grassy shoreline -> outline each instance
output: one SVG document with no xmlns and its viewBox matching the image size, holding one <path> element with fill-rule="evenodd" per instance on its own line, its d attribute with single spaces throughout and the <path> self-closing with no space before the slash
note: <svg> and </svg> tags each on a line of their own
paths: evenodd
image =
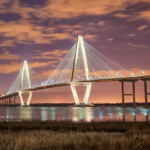
<svg viewBox="0 0 150 150">
<path fill-rule="evenodd" d="M 96 122 L 81 122 L 63 121 L 58 122 L 56 121 L 47 121 L 43 122 L 34 120 L 35 121 L 27 121 L 23 120 L 25 121 L 10 121 L 12 122 L 2 121 L 0 123 L 0 131 L 9 130 L 9 131 L 13 131 L 36 130 L 46 130 L 55 131 L 66 132 L 70 131 L 79 132 L 87 132 L 91 131 L 96 132 L 103 132 L 101 131 L 108 132 L 125 132 L 131 129 L 132 128 L 136 128 L 139 130 L 150 129 L 150 121 L 144 122 L 132 122 L 114 121 Z"/>
</svg>

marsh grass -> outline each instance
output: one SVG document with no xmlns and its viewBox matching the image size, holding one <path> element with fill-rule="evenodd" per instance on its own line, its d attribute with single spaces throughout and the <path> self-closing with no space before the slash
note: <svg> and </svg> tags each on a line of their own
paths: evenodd
<svg viewBox="0 0 150 150">
<path fill-rule="evenodd" d="M 32 121 L 26 120 L 21 120 L 17 121 L 9 121 L 11 122 L 3 121 L 0 122 L 0 150 L 150 150 L 150 122 L 117 122 L 113 121 L 113 122 L 109 121 L 105 122 L 73 122 L 68 120 L 60 121 L 61 122 L 53 121 L 47 121 L 43 122 L 36 120 Z"/>
<path fill-rule="evenodd" d="M 133 128 L 126 132 L 127 133 L 116 134 L 101 132 L 71 132 L 73 131 L 65 132 L 46 131 L 44 130 L 25 131 L 13 132 L 15 131 L 10 131 L 0 132 L 0 150 L 149 150 L 150 148 L 150 133 L 149 135 L 150 130 L 148 129 L 140 131 L 140 130 L 136 128 Z"/>
</svg>

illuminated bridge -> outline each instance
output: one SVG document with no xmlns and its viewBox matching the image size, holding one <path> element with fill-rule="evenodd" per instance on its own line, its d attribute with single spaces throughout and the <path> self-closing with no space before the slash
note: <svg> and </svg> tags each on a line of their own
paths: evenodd
<svg viewBox="0 0 150 150">
<path fill-rule="evenodd" d="M 83 99 L 83 104 L 88 104 L 88 100 L 90 95 L 92 84 L 94 82 L 106 82 L 119 81 L 122 86 L 122 106 L 125 106 L 124 97 L 127 96 L 133 96 L 133 106 L 135 107 L 136 103 L 135 98 L 135 82 L 141 80 L 144 82 L 145 100 L 145 105 L 147 108 L 148 104 L 147 100 L 149 93 L 147 91 L 147 81 L 150 80 L 150 75 L 148 76 L 144 75 L 140 76 L 135 75 L 130 71 L 121 66 L 104 55 L 84 41 L 82 36 L 78 36 L 77 41 L 61 62 L 53 72 L 47 80 L 39 84 L 36 84 L 35 80 L 32 75 L 28 65 L 26 60 L 24 61 L 23 66 L 20 71 L 16 79 L 11 87 L 7 93 L 7 94 L 1 96 L 0 99 L 1 105 L 13 105 L 16 99 L 15 98 L 19 95 L 21 106 L 29 105 L 32 97 L 32 92 L 36 90 L 40 90 L 48 88 L 58 87 L 65 86 L 70 86 L 72 91 L 73 96 L 76 104 L 78 105 L 81 103 L 76 90 L 76 86 L 86 86 L 85 95 Z M 124 82 L 132 82 L 132 94 L 124 93 Z M 22 94 L 29 94 L 26 105 L 24 102 Z"/>
</svg>

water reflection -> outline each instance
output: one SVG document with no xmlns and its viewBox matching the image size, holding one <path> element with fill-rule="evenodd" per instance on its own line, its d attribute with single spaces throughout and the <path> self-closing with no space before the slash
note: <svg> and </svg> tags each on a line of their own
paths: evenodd
<svg viewBox="0 0 150 150">
<path fill-rule="evenodd" d="M 140 107 L 136 108 L 132 108 L 112 107 L 5 107 L 1 107 L 0 120 L 16 120 L 20 119 L 33 120 L 39 120 L 43 121 L 48 120 L 57 120 L 58 122 L 61 120 L 85 121 L 106 121 L 110 120 L 121 121 L 148 121 L 150 120 L 149 118 L 150 108 L 144 108 Z"/>
</svg>

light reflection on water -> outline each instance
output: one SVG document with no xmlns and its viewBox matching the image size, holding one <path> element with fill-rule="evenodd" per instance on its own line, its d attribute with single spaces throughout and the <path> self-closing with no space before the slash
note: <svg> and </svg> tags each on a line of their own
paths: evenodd
<svg viewBox="0 0 150 150">
<path fill-rule="evenodd" d="M 119 107 L 1 107 L 0 110 L 0 120 L 16 120 L 20 119 L 25 120 L 42 120 L 40 121 L 49 120 L 58 120 L 56 121 L 64 120 L 83 121 L 83 120 L 88 121 L 105 121 L 109 120 L 128 121 L 146 121 L 150 120 L 150 108 L 144 108 L 140 107 L 136 108 L 129 107 L 125 108 Z"/>
</svg>

